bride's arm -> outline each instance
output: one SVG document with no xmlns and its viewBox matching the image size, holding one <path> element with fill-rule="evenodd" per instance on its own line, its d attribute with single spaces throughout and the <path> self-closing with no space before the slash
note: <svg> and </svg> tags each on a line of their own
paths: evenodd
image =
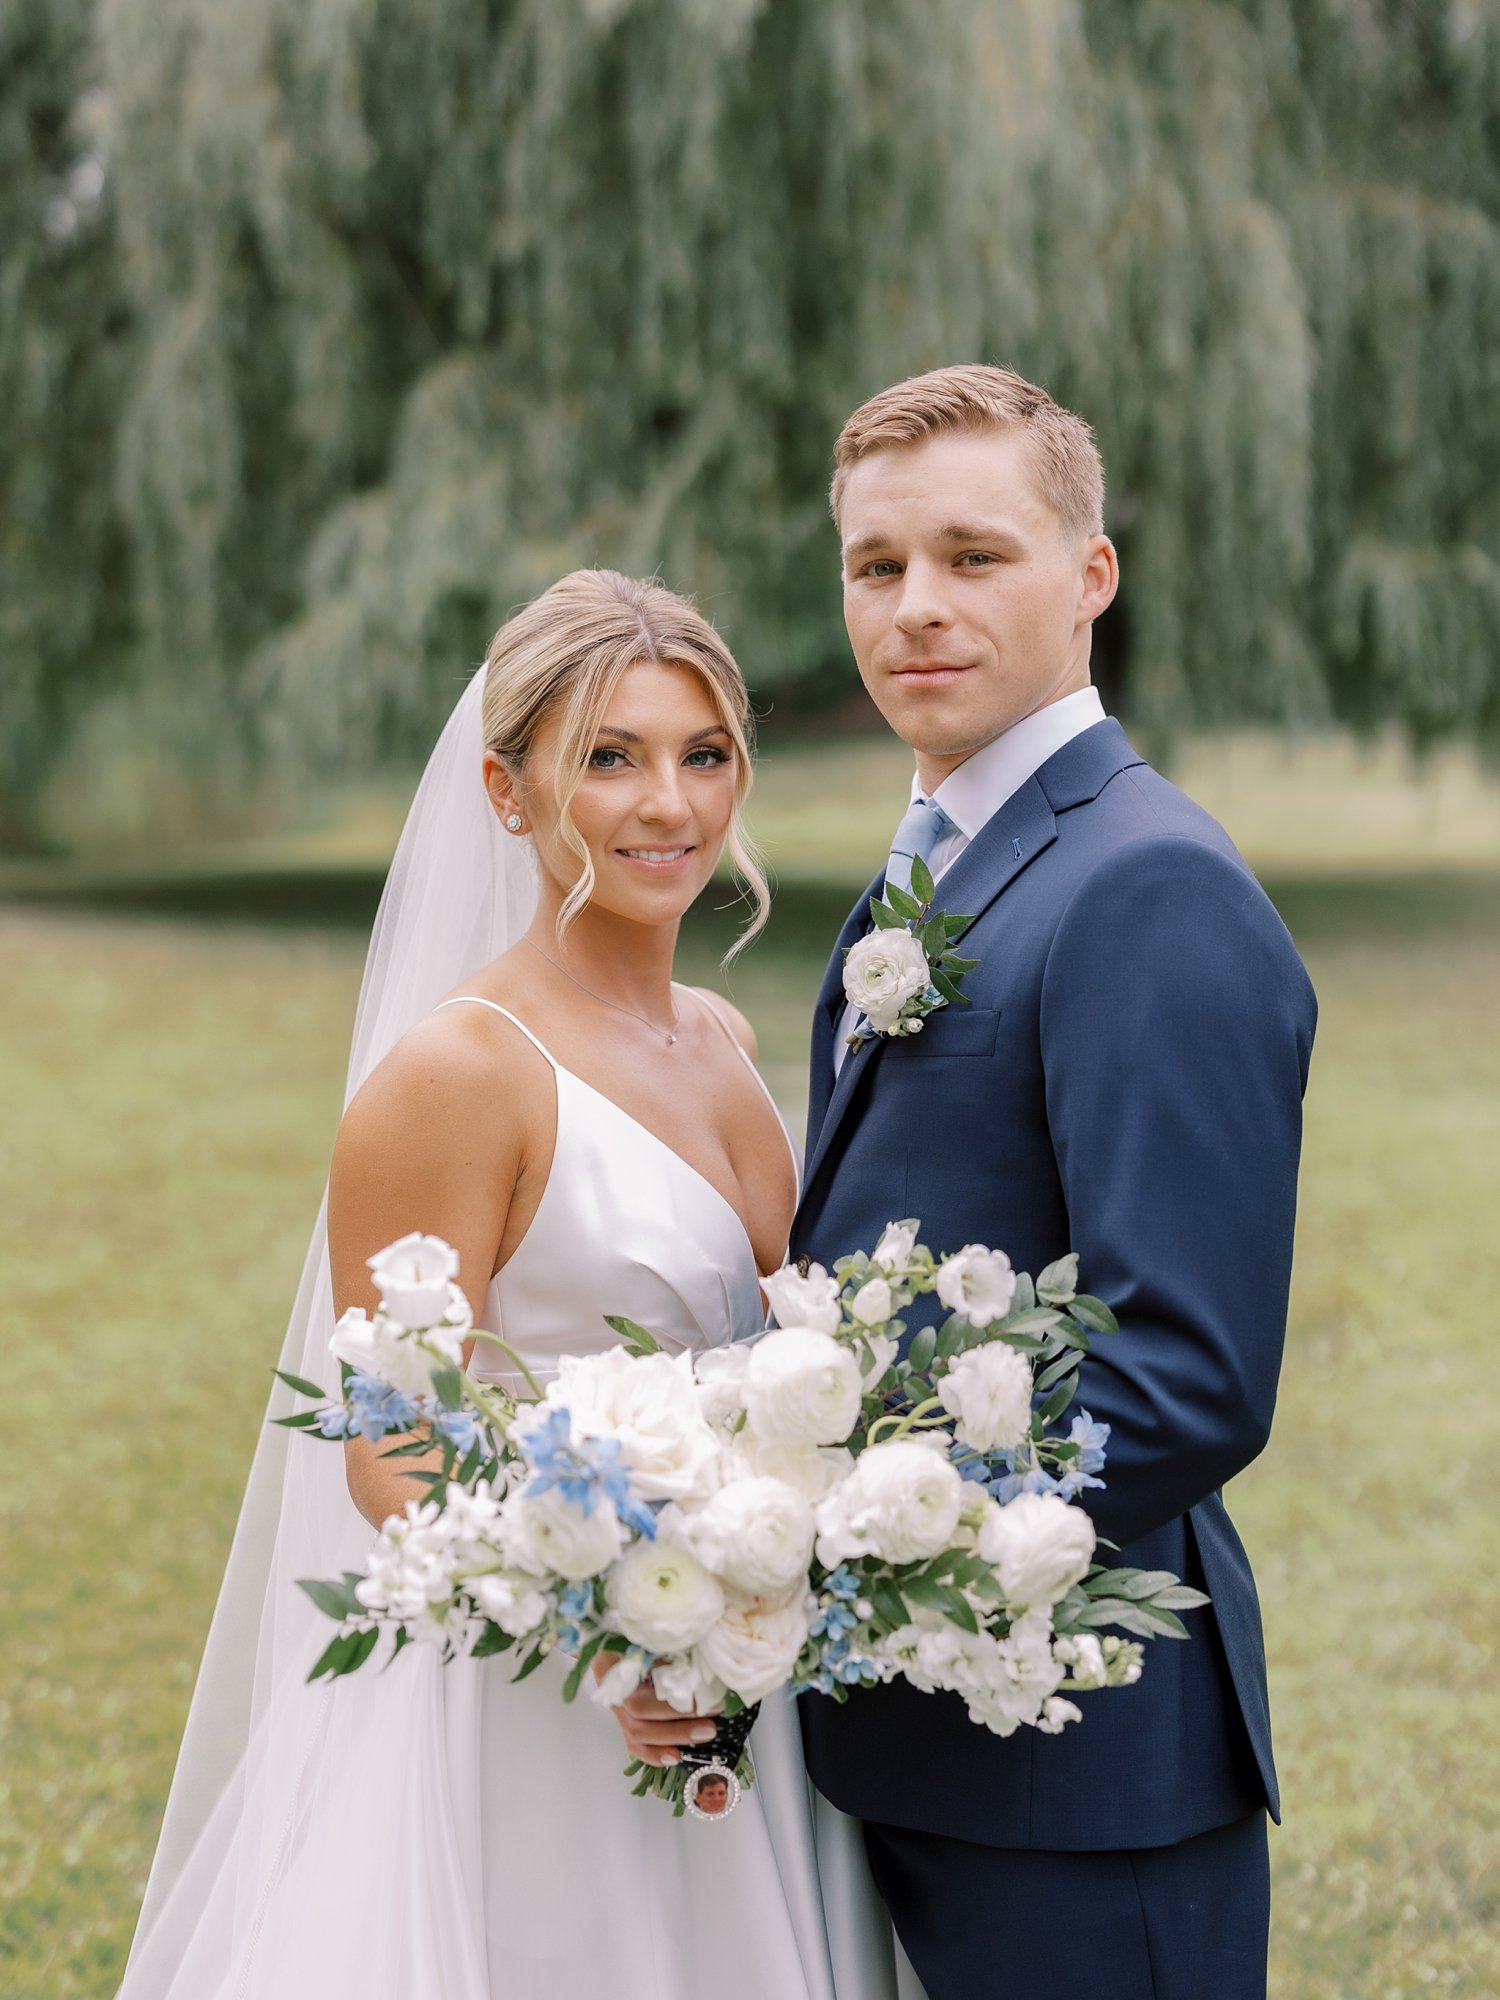
<svg viewBox="0 0 1500 2000">
<path fill-rule="evenodd" d="M 349 1106 L 337 1137 L 330 1174 L 328 1229 L 335 1308 L 340 1314 L 353 1305 L 373 1310 L 378 1300 L 365 1260 L 412 1230 L 438 1235 L 455 1247 L 460 1257 L 459 1280 L 478 1318 L 518 1191 L 525 1191 L 538 1113 L 536 1078 L 524 1057 L 498 1065 L 495 1036 L 484 1038 L 465 1008 L 421 1022 L 378 1067 Z M 382 1458 L 403 1440 L 389 1437 L 374 1444 L 355 1437 L 346 1444 L 348 1483 L 357 1508 L 375 1526 L 425 1490 L 405 1474 L 437 1460 Z"/>
</svg>

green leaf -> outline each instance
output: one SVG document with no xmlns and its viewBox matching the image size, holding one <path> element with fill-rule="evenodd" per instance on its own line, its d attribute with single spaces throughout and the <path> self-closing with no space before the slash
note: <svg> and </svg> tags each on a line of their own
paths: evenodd
<svg viewBox="0 0 1500 2000">
<path fill-rule="evenodd" d="M 605 1314 L 604 1318 L 606 1323 L 632 1352 L 638 1355 L 647 1355 L 662 1351 L 659 1340 L 647 1329 L 625 1316 Z"/>
<path fill-rule="evenodd" d="M 301 1377 L 289 1373 L 278 1368 L 272 1371 L 280 1380 L 299 1394 L 320 1399 L 325 1399 L 325 1392 L 317 1385 Z"/>
<path fill-rule="evenodd" d="M 1180 1611 L 1199 1608 L 1211 1602 L 1209 1595 L 1181 1583 L 1153 1594 L 1152 1603 L 1155 1608 Z"/>
<path fill-rule="evenodd" d="M 316 1428 L 318 1421 L 318 1412 L 303 1412 L 289 1416 L 276 1418 L 269 1420 L 274 1426 L 306 1430 Z"/>
<path fill-rule="evenodd" d="M 936 1359 L 949 1360 L 962 1349 L 967 1322 L 956 1316 L 950 1316 L 938 1331 L 936 1338 Z"/>
<path fill-rule="evenodd" d="M 1075 1352 L 1067 1351 L 1041 1370 L 1035 1381 L 1036 1392 L 1047 1392 L 1066 1375 L 1077 1370 L 1079 1358 Z"/>
<path fill-rule="evenodd" d="M 470 1651 L 470 1658 L 483 1658 L 493 1656 L 510 1649 L 516 1643 L 513 1636 L 491 1621 L 486 1621 L 483 1631 Z"/>
<path fill-rule="evenodd" d="M 438 1368 L 433 1375 L 433 1391 L 444 1410 L 453 1411 L 461 1408 L 463 1393 L 463 1374 L 457 1367 L 449 1365 Z"/>
<path fill-rule="evenodd" d="M 581 1650 L 564 1683 L 562 1693 L 565 1701 L 572 1701 L 577 1694 L 584 1674 L 605 1642 L 616 1635 L 601 1631 L 588 1641 Z"/>
<path fill-rule="evenodd" d="M 433 1449 L 430 1439 L 416 1438 L 379 1453 L 380 1459 L 386 1460 L 425 1455 Z M 405 1435 L 398 1433 L 387 1433 L 387 1435 Z"/>
<path fill-rule="evenodd" d="M 908 925 L 921 919 L 923 915 L 923 906 L 909 893 L 893 884 L 886 883 L 886 900 L 890 906 Z"/>
<path fill-rule="evenodd" d="M 1037 1302 L 1034 1284 L 1029 1274 L 1023 1272 L 1016 1275 L 1016 1284 L 1009 1317 L 1017 1317 L 1033 1309 Z"/>
<path fill-rule="evenodd" d="M 919 900 L 922 906 L 930 906 L 935 895 L 935 884 L 928 864 L 919 854 L 912 857 L 911 876 L 911 891 Z"/>
<path fill-rule="evenodd" d="M 353 1672 L 367 1660 L 376 1647 L 380 1635 L 378 1626 L 371 1626 L 354 1635 L 355 1643 L 343 1672 Z"/>
<path fill-rule="evenodd" d="M 928 1326 L 917 1333 L 909 1346 L 907 1358 L 914 1373 L 924 1374 L 932 1366 L 937 1346 L 937 1334 L 935 1328 Z"/>
<path fill-rule="evenodd" d="M 980 962 L 977 958 L 964 958 L 951 953 L 945 954 L 945 969 L 954 976 L 962 976 L 975 969 Z"/>
<path fill-rule="evenodd" d="M 910 1612 L 903 1595 L 889 1579 L 878 1578 L 871 1581 L 868 1592 L 872 1605 L 881 1619 L 890 1627 L 897 1627 L 910 1623 Z"/>
<path fill-rule="evenodd" d="M 973 920 L 970 916 L 943 912 L 937 920 L 941 922 L 946 937 L 951 939 L 961 934 Z"/>
<path fill-rule="evenodd" d="M 1044 1427 L 1056 1421 L 1070 1405 L 1078 1390 L 1077 1372 L 1070 1372 L 1054 1389 L 1042 1406 L 1039 1414 Z"/>
<path fill-rule="evenodd" d="M 352 1615 L 361 1615 L 364 1610 L 348 1581 L 335 1582 L 321 1579 L 298 1579 L 298 1584 L 317 1607 L 327 1615 L 340 1621 Z"/>
<path fill-rule="evenodd" d="M 1067 1310 L 1074 1319 L 1091 1332 L 1114 1334 L 1119 1332 L 1119 1323 L 1110 1308 L 1095 1297 L 1085 1294 L 1078 1294 L 1069 1302 Z"/>
<path fill-rule="evenodd" d="M 960 1590 L 927 1577 L 918 1576 L 903 1580 L 903 1593 L 910 1601 L 941 1613 L 967 1632 L 976 1633 L 978 1628 L 973 1608 Z"/>
<path fill-rule="evenodd" d="M 483 1445 L 477 1438 L 457 1471 L 457 1483 L 467 1488 L 476 1475 L 484 1454 Z"/>
<path fill-rule="evenodd" d="M 951 1004 L 969 1004 L 966 998 L 951 978 L 939 966 L 933 966 L 930 976 L 933 987 Z"/>
<path fill-rule="evenodd" d="M 523 1680 L 536 1670 L 547 1656 L 547 1650 L 538 1642 L 521 1666 L 514 1678 L 516 1682 Z"/>
<path fill-rule="evenodd" d="M 1076 1294 L 1079 1262 L 1077 1253 L 1071 1252 L 1047 1266 L 1036 1279 L 1037 1295 L 1049 1304 L 1064 1305 Z"/>
<path fill-rule="evenodd" d="M 1179 1580 L 1174 1573 L 1163 1571 L 1118 1569 L 1105 1572 L 1115 1595 L 1132 1600 L 1137 1600 L 1152 1596 L 1156 1591 L 1173 1588 Z"/>
<path fill-rule="evenodd" d="M 907 928 L 901 917 L 884 902 L 872 896 L 869 901 L 870 914 L 876 927 L 883 930 L 897 930 Z"/>
<path fill-rule="evenodd" d="M 1050 1332 L 1061 1324 L 1063 1316 L 1059 1311 L 1045 1307 L 1035 1307 L 1017 1312 L 1013 1304 L 1011 1311 L 1001 1323 L 1003 1331 L 1007 1336 L 1017 1332 L 1037 1333 Z"/>
<path fill-rule="evenodd" d="M 338 1676 L 348 1670 L 348 1664 L 353 1652 L 353 1641 L 360 1635 L 352 1634 L 341 1634 L 330 1642 L 309 1672 L 307 1678 L 310 1682 L 326 1674 Z"/>
</svg>

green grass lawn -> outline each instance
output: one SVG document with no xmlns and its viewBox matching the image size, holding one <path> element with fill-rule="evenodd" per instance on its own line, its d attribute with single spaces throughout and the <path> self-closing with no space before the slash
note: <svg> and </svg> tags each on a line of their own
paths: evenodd
<svg viewBox="0 0 1500 2000">
<path fill-rule="evenodd" d="M 97 2000 L 111 1994 L 127 1947 L 188 1696 L 333 1130 L 361 953 L 353 931 L 186 922 L 0 909 L 0 1211 L 10 1421 L 0 1491 L 0 1990 L 11 2000 Z M 1500 1288 L 1493 1219 L 1500 1208 L 1500 876 L 1472 866 L 1443 876 L 1273 884 L 1308 960 L 1324 1005 L 1312 1086 L 1293 1319 L 1280 1409 L 1270 1450 L 1231 1496 L 1265 1597 L 1287 1825 L 1275 1838 L 1274 1992 L 1283 2000 L 1387 2000 L 1440 1992 L 1499 1993 L 1500 1723 L 1494 1706 L 1493 1443 L 1500 1421 L 1489 1315 Z M 846 893 L 802 888 L 781 898 L 770 936 L 734 973 L 730 988 L 759 1024 L 769 1072 L 784 1103 L 801 1103 L 805 1011 Z M 687 946 L 689 976 L 710 976 L 730 918 L 697 924 Z"/>
</svg>

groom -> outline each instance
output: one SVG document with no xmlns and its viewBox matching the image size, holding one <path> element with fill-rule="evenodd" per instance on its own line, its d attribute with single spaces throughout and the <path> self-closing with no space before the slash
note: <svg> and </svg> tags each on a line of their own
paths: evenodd
<svg viewBox="0 0 1500 2000">
<path fill-rule="evenodd" d="M 1082 1284 L 1114 1307 L 1122 1331 L 1094 1343 L 1076 1404 L 1109 1429 L 1104 1485 L 1084 1502 L 1124 1565 L 1170 1570 L 1212 1595 L 1185 1643 L 1154 1642 L 1137 1686 L 1084 1699 L 1085 1719 L 1053 1737 L 1026 1728 L 1005 1740 L 970 1722 L 958 1696 L 920 1694 L 903 1683 L 800 1705 L 811 1777 L 830 1802 L 862 1820 L 874 1874 L 931 2000 L 982 2000 L 1064 1986 L 1115 2000 L 1263 2000 L 1269 1904 L 1266 1815 L 1277 1813 L 1259 1613 L 1251 1573 L 1219 1490 L 1264 1448 L 1274 1407 L 1291 1261 L 1301 1107 L 1315 1020 L 1315 996 L 1284 927 L 1224 831 L 1140 758 L 1090 686 L 1091 626 L 1116 594 L 1117 555 L 1102 530 L 1103 471 L 1088 426 L 1008 369 L 963 365 L 898 383 L 857 409 L 838 438 L 831 506 L 841 535 L 846 626 L 865 687 L 891 727 L 915 750 L 916 780 L 883 879 L 909 886 L 914 853 L 929 861 L 941 910 L 966 915 L 967 999 L 927 1017 L 920 1036 L 845 1046 L 856 1018 L 840 988 L 845 949 L 870 925 L 862 896 L 831 957 L 814 1020 L 808 1166 L 791 1252 L 823 1262 L 874 1243 L 887 1220 L 916 1216 L 935 1251 L 987 1242 L 1033 1273 L 1070 1249 L 1080 1254 Z"/>
</svg>

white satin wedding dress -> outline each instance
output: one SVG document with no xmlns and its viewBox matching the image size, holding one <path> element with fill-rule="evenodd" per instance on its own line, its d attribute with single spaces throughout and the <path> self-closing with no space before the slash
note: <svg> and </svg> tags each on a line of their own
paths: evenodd
<svg viewBox="0 0 1500 2000">
<path fill-rule="evenodd" d="M 282 1723 L 304 1747 L 282 1797 L 256 1800 L 255 1836 L 222 1839 L 213 1871 L 202 1853 L 172 1896 L 168 1921 L 140 1940 L 119 2000 L 578 2000 L 894 2000 L 897 1987 L 889 1922 L 867 1875 L 857 1829 L 810 1792 L 791 1699 L 767 1699 L 750 1740 L 758 1781 L 725 1822 L 676 1819 L 661 1802 L 631 1796 L 616 1719 L 584 1693 L 570 1706 L 559 1695 L 566 1663 L 553 1660 L 516 1686 L 502 1661 L 439 1663 L 414 1647 L 384 1670 L 283 1693 Z M 530 1230 L 490 1287 L 481 1323 L 501 1332 L 544 1380 L 561 1354 L 591 1351 L 615 1340 L 602 1315 L 622 1312 L 684 1349 L 722 1344 L 757 1330 L 763 1321 L 754 1256 L 738 1214 L 709 1182 L 634 1117 L 555 1061 L 529 1027 L 505 1014 L 555 1069 L 558 1129 L 549 1178 Z M 330 1447 L 295 1439 L 293 1448 L 317 1453 Z"/>
</svg>

